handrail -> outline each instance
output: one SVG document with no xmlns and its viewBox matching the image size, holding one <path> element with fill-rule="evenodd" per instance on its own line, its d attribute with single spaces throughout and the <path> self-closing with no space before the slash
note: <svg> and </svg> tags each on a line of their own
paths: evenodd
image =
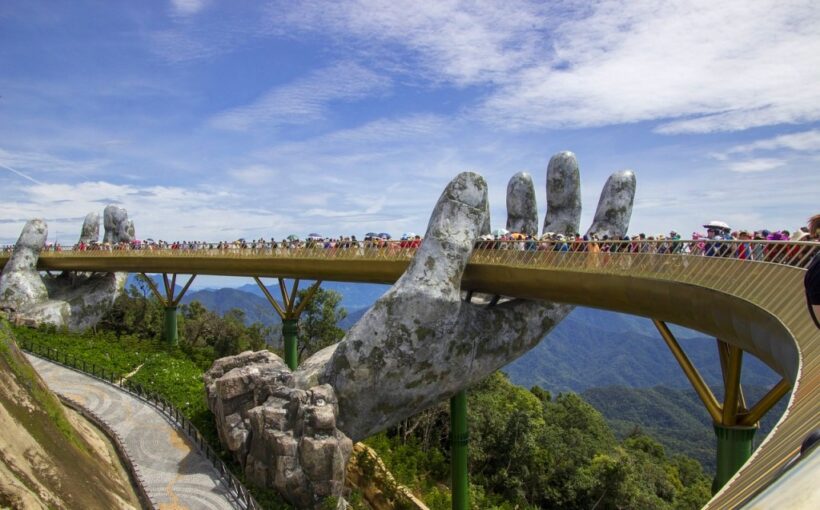
<svg viewBox="0 0 820 510">
<path fill-rule="evenodd" d="M 171 403 L 156 393 L 148 391 L 139 384 L 135 384 L 110 370 L 97 366 L 93 363 L 89 364 L 73 355 L 39 343 L 31 340 L 22 340 L 21 350 L 84 374 L 116 387 L 149 404 L 168 418 L 177 428 L 181 430 L 214 467 L 231 495 L 244 510 L 262 510 L 262 508 L 240 481 L 230 470 L 194 425 Z"/>
<path fill-rule="evenodd" d="M 699 255 L 746 260 L 750 262 L 767 262 L 806 267 L 820 247 L 820 242 L 812 241 L 713 240 L 709 239 L 687 240 L 596 241 L 562 240 L 502 240 L 476 241 L 476 250 L 545 251 L 609 253 L 644 253 L 699 256 Z M 119 257 L 161 257 L 276 258 L 307 258 L 409 260 L 419 247 L 413 246 L 403 246 L 395 241 L 379 245 L 365 244 L 338 247 L 306 246 L 253 247 L 243 248 L 215 248 L 207 246 L 196 246 L 192 248 L 132 248 L 125 245 L 106 246 L 100 245 L 87 249 L 42 250 L 40 257 L 50 259 L 64 258 Z M 0 265 L 4 265 L 13 252 L 13 248 L 0 251 Z"/>
</svg>

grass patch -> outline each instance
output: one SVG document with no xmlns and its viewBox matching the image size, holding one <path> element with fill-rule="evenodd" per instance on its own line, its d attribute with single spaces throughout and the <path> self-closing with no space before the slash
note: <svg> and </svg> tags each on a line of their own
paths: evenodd
<svg viewBox="0 0 820 510">
<path fill-rule="evenodd" d="M 48 416 L 62 436 L 81 451 L 87 453 L 86 444 L 81 440 L 63 412 L 62 406 L 58 399 L 42 385 L 36 372 L 31 365 L 21 358 L 22 353 L 11 345 L 14 339 L 7 323 L 3 321 L 0 325 L 0 356 L 2 362 L 22 387 L 26 387 L 37 408 L 43 411 Z M 41 427 L 35 427 L 32 432 L 36 431 Z M 39 442 L 43 437 L 35 437 Z"/>
</svg>

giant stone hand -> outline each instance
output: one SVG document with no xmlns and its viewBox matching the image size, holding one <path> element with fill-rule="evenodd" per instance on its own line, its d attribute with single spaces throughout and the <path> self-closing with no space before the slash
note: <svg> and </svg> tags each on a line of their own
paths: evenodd
<svg viewBox="0 0 820 510">
<path fill-rule="evenodd" d="M 315 508 L 326 495 L 340 495 L 343 473 L 339 469 L 349 458 L 352 443 L 385 429 L 478 382 L 534 347 L 574 307 L 560 304 L 511 298 L 491 307 L 462 300 L 461 278 L 478 238 L 489 230 L 489 209 L 485 179 L 474 173 L 461 173 L 445 188 L 432 214 L 424 240 L 403 276 L 350 330 L 340 342 L 311 356 L 291 375 L 279 358 L 269 353 L 248 353 L 218 361 L 206 376 L 209 405 L 216 416 L 221 439 L 241 462 L 251 481 L 275 487 L 300 508 Z M 547 176 L 548 210 L 543 230 L 574 235 L 580 223 L 580 178 L 575 155 L 565 151 L 551 158 Z M 627 231 L 635 189 L 635 176 L 630 170 L 613 174 L 606 183 L 589 233 L 619 237 Z M 537 235 L 537 209 L 532 179 L 526 174 L 515 174 L 508 187 L 508 229 Z M 314 426 L 318 408 L 323 426 Z"/>
<path fill-rule="evenodd" d="M 127 273 L 92 273 L 64 272 L 56 276 L 42 276 L 36 268 L 40 254 L 46 242 L 48 231 L 46 223 L 41 219 L 34 219 L 26 223 L 11 256 L 0 277 L 0 308 L 14 318 L 33 324 L 49 324 L 74 330 L 82 330 L 95 325 L 110 307 L 125 283 Z M 134 238 L 134 228 L 125 210 L 109 205 L 104 211 L 105 237 L 110 243 L 129 242 Z M 88 213 L 81 229 L 80 241 L 86 244 L 97 241 L 99 236 L 99 213 Z"/>
<path fill-rule="evenodd" d="M 356 441 L 385 429 L 484 379 L 495 370 L 506 365 L 532 348 L 572 310 L 570 305 L 514 299 L 490 307 L 464 301 L 461 296 L 461 278 L 475 244 L 487 224 L 487 191 L 484 179 L 477 174 L 463 173 L 456 177 L 443 192 L 433 212 L 422 244 L 403 276 L 362 318 L 339 343 L 305 362 L 295 375 L 298 380 L 330 384 L 335 389 L 339 404 L 338 428 Z M 581 209 L 578 165 L 573 153 L 565 152 L 552 157 L 548 169 L 548 205 L 544 230 L 570 235 L 578 231 Z M 613 174 L 604 186 L 593 223 L 588 232 L 619 237 L 627 231 L 635 189 L 635 176 L 630 170 Z M 528 175 L 517 174 L 508 187 L 508 225 L 526 233 L 536 225 L 537 209 L 532 182 Z"/>
</svg>

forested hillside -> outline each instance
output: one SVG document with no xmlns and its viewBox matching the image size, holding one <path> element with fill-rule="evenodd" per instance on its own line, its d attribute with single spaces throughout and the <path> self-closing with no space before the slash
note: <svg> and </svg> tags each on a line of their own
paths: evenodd
<svg viewBox="0 0 820 510">
<path fill-rule="evenodd" d="M 528 387 L 538 385 L 553 392 L 568 391 L 581 392 L 589 388 L 616 385 L 645 388 L 661 385 L 678 388 L 689 388 L 690 384 L 649 319 L 600 310 L 578 307 L 546 337 L 539 345 L 504 369 L 514 383 Z M 722 380 L 715 340 L 693 331 L 674 327 L 672 328 L 684 350 L 714 391 L 722 392 Z M 766 365 L 751 356 L 744 356 L 742 379 L 743 385 L 772 386 L 780 379 Z"/>
<path fill-rule="evenodd" d="M 707 473 L 715 473 L 715 437 L 711 419 L 701 402 L 693 390 L 659 386 L 651 388 L 629 388 L 621 385 L 587 389 L 580 395 L 602 413 L 618 438 L 624 438 L 637 431 L 645 433 L 658 440 L 669 451 L 681 453 L 700 461 Z M 755 446 L 759 444 L 771 430 L 785 410 L 788 396 L 786 396 L 766 415 L 761 419 L 760 428 L 756 435 Z M 768 391 L 768 387 L 744 386 L 744 393 L 748 402 L 755 402 Z"/>
</svg>

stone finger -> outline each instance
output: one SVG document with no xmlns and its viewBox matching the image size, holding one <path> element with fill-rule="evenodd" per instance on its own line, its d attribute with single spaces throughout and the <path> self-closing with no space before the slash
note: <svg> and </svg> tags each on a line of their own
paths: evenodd
<svg viewBox="0 0 820 510">
<path fill-rule="evenodd" d="M 491 220 L 489 200 L 488 202 L 487 200 L 485 208 L 485 219 L 479 232 L 479 236 L 487 235 L 491 233 Z"/>
<path fill-rule="evenodd" d="M 129 242 L 133 240 L 133 225 L 129 220 L 127 210 L 113 205 L 108 205 L 104 211 L 104 228 L 105 230 L 103 242 L 111 244 L 116 244 L 120 242 Z"/>
<path fill-rule="evenodd" d="M 47 239 L 48 231 L 46 222 L 41 219 L 33 219 L 26 223 L 16 244 L 13 253 L 3 269 L 0 281 L 0 300 L 5 304 L 2 306 L 18 309 L 44 301 L 48 299 L 47 291 L 36 268 L 40 253 Z"/>
<path fill-rule="evenodd" d="M 403 276 L 396 282 L 395 289 L 410 288 L 414 293 L 420 289 L 430 289 L 440 298 L 458 300 L 462 275 L 472 251 L 474 244 L 486 222 L 488 198 L 486 182 L 482 176 L 468 171 L 460 174 L 449 183 L 440 197 L 432 213 L 425 236 L 421 245 Z"/>
<path fill-rule="evenodd" d="M 574 153 L 567 151 L 554 155 L 550 160 L 547 172 L 547 213 L 545 219 L 543 233 L 552 232 L 567 235 L 573 235 L 578 231 L 581 212 L 581 197 L 579 167 Z"/>
<path fill-rule="evenodd" d="M 95 212 L 90 212 L 85 217 L 81 231 L 79 242 L 86 244 L 99 241 L 100 219 L 99 213 Z"/>
<path fill-rule="evenodd" d="M 595 234 L 601 239 L 605 234 L 611 238 L 619 238 L 627 233 L 630 221 L 636 188 L 636 176 L 631 170 L 624 170 L 612 174 L 603 187 L 593 222 L 587 233 L 589 235 Z"/>
<path fill-rule="evenodd" d="M 534 184 L 531 176 L 525 172 L 519 172 L 512 177 L 508 183 L 506 203 L 507 207 L 507 218 L 506 229 L 512 232 L 518 232 L 527 235 L 538 236 L 538 212 Z"/>
</svg>

